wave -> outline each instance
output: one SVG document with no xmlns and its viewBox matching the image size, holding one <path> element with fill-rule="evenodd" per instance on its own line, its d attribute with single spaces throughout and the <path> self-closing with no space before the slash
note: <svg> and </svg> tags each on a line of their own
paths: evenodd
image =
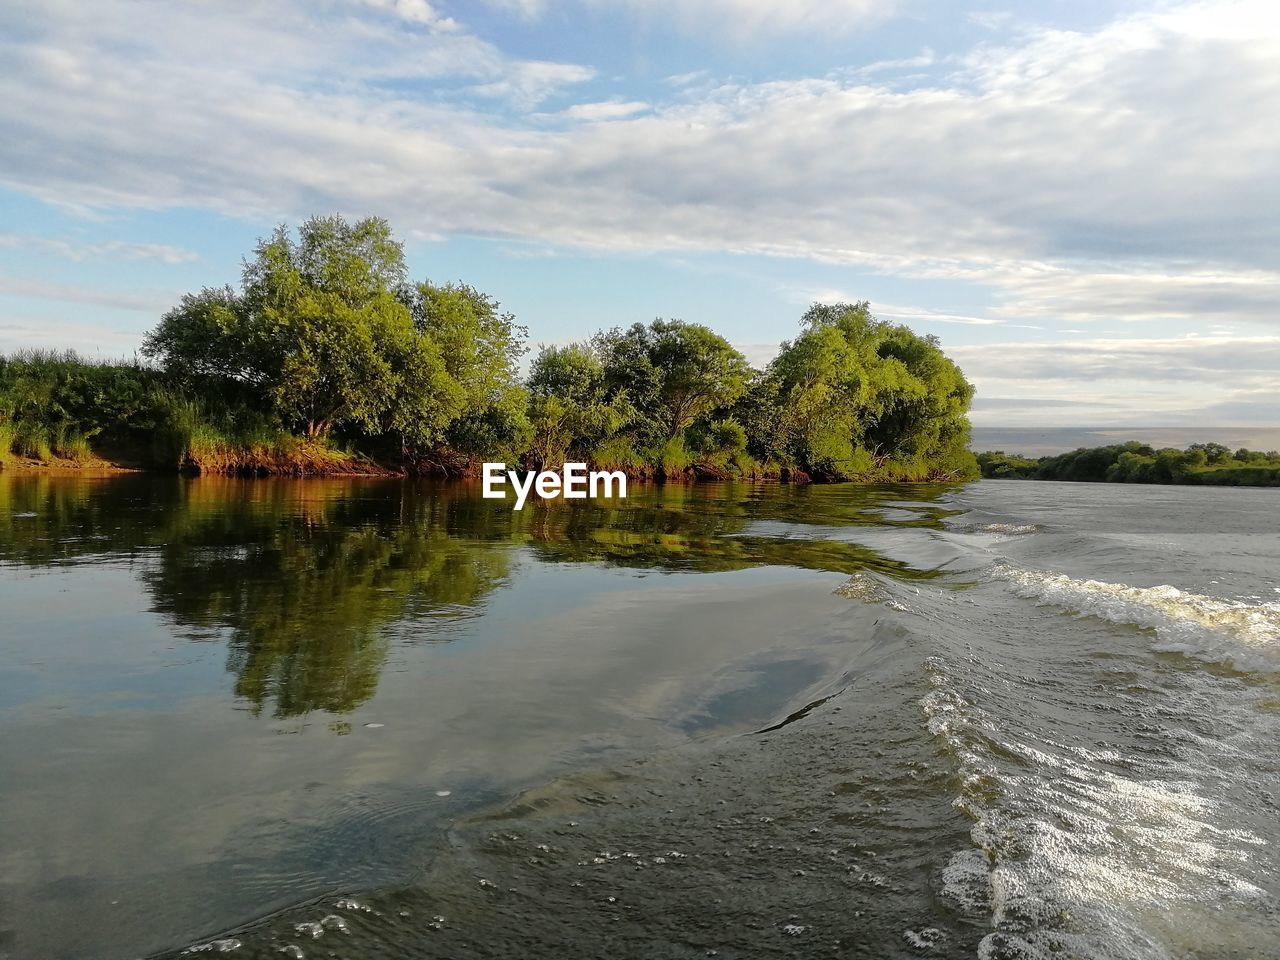
<svg viewBox="0 0 1280 960">
<path fill-rule="evenodd" d="M 1000 562 L 991 568 L 991 578 L 1009 583 L 1020 596 L 1117 623 L 1153 630 L 1158 638 L 1157 650 L 1181 653 L 1212 662 L 1230 663 L 1241 669 L 1270 671 L 1280 668 L 1280 602 L 1246 602 L 1191 593 L 1169 585 L 1139 587 L 1093 580 L 1083 580 L 1052 572 L 1024 569 Z"/>
<path fill-rule="evenodd" d="M 846 581 L 835 588 L 833 593 L 848 599 L 870 604 L 881 604 L 891 609 L 901 612 L 912 612 L 911 607 L 895 596 L 893 592 L 885 581 L 869 573 L 860 572 L 852 575 Z"/>
<path fill-rule="evenodd" d="M 1032 523 L 987 522 L 968 525 L 959 525 L 954 528 L 959 532 L 994 535 L 1003 538 L 1009 538 L 1026 536 L 1037 533 L 1042 529 L 1039 525 Z"/>
<path fill-rule="evenodd" d="M 971 818 L 973 847 L 956 853 L 942 871 L 943 895 L 966 913 L 987 913 L 992 931 L 980 941 L 980 960 L 1037 960 L 1051 957 L 1171 960 L 1236 937 L 1227 903 L 1256 902 L 1266 894 L 1246 878 L 1252 850 L 1264 842 L 1249 831 L 1218 826 L 1216 804 L 1198 790 L 1196 766 L 1056 743 L 1033 732 L 1037 726 L 1011 726 L 977 704 L 967 682 L 945 658 L 931 656 L 924 665 L 930 689 L 920 702 L 928 728 L 958 765 L 956 808 Z"/>
</svg>

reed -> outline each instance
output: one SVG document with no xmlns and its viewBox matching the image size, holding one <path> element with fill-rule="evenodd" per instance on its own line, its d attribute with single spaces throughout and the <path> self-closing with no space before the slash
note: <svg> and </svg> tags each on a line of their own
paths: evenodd
<svg viewBox="0 0 1280 960">
<path fill-rule="evenodd" d="M 0 465 L 12 461 L 14 450 L 14 445 L 16 438 L 16 431 L 13 424 L 7 421 L 0 421 Z"/>
<path fill-rule="evenodd" d="M 93 454 L 87 437 L 82 432 L 67 424 L 63 423 L 54 428 L 52 435 L 51 446 L 53 452 L 56 456 L 76 462 L 85 462 L 92 459 Z"/>
<path fill-rule="evenodd" d="M 42 461 L 52 460 L 53 455 L 47 430 L 36 422 L 22 421 L 17 424 L 16 435 L 14 445 L 15 452 L 21 456 Z"/>
</svg>

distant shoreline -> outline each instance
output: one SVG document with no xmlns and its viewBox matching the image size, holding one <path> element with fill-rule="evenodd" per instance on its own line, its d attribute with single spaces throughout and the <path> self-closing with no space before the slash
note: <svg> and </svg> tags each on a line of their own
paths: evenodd
<svg viewBox="0 0 1280 960">
<path fill-rule="evenodd" d="M 1034 458 L 998 450 L 977 453 L 983 478 L 1116 483 L 1270 487 L 1280 487 L 1280 451 L 1273 449 L 1261 451 L 1241 447 L 1234 449 L 1219 442 L 1194 442 L 1183 448 L 1168 446 L 1159 448 L 1137 440 L 1092 447 L 1082 447 L 1068 452 Z"/>
<path fill-rule="evenodd" d="M 1194 443 L 1220 443 L 1233 449 L 1280 450 L 1280 427 L 1250 426 L 1129 427 L 1121 426 L 1075 427 L 1015 427 L 974 425 L 971 430 L 970 449 L 976 452 L 998 450 L 1027 457 L 1037 457 L 1061 454 L 1082 448 L 1091 448 L 1136 441 L 1158 448 L 1173 447 L 1183 449 Z"/>
</svg>

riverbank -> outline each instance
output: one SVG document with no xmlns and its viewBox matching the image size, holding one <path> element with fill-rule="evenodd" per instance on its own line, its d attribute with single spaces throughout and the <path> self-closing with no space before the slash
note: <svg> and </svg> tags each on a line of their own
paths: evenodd
<svg viewBox="0 0 1280 960">
<path fill-rule="evenodd" d="M 1265 452 L 1241 448 L 1234 451 L 1219 443 L 1192 443 L 1184 449 L 1170 448 L 1157 449 L 1137 441 L 1092 448 L 1082 448 L 1063 454 L 1033 458 L 997 451 L 978 453 L 977 458 L 984 479 L 1020 479 L 1089 482 L 1263 487 L 1280 486 L 1280 452 L 1273 450 Z"/>
<path fill-rule="evenodd" d="M 600 331 L 581 343 L 542 349 L 523 375 L 524 331 L 492 301 L 470 288 L 423 285 L 382 290 L 379 312 L 365 316 L 367 298 L 348 306 L 361 317 L 291 304 L 297 315 L 257 316 L 258 292 L 209 289 L 185 298 L 144 341 L 141 361 L 92 360 L 70 352 L 28 350 L 0 357 L 0 460 L 11 454 L 33 463 L 91 460 L 105 450 L 128 449 L 146 466 L 189 473 L 302 476 L 362 473 L 475 477 L 484 461 L 544 470 L 575 461 L 640 480 L 812 479 L 821 482 L 961 481 L 979 476 L 967 444 L 970 386 L 933 340 L 873 318 L 866 303 L 815 306 L 802 317 L 804 350 L 764 369 L 756 369 L 724 338 L 700 324 L 663 320 Z M 268 275 L 298 252 L 290 247 L 260 269 Z M 345 231 L 343 224 L 315 221 L 302 232 Z M 339 299 L 346 294 L 322 286 L 306 296 Z M 306 287 L 308 281 L 290 273 L 286 288 Z M 357 247 L 342 264 L 359 263 L 365 248 Z"/>
<path fill-rule="evenodd" d="M 124 474 L 141 472 L 142 467 L 122 464 L 96 457 L 85 460 L 75 460 L 56 458 L 46 461 L 22 457 L 12 456 L 0 462 L 0 474 L 41 474 L 89 476 Z"/>
<path fill-rule="evenodd" d="M 105 456 L 92 453 L 76 458 L 59 457 L 53 454 L 41 458 L 12 454 L 0 459 L 0 473 L 97 476 L 144 472 L 195 475 L 257 477 L 339 477 L 343 476 L 398 477 L 407 475 L 404 469 L 377 463 L 364 457 L 330 449 L 320 445 L 301 442 L 286 449 L 256 448 L 234 449 L 213 449 L 200 456 L 187 454 L 176 464 L 158 464 L 140 455 L 124 453 Z"/>
<path fill-rule="evenodd" d="M 94 455 L 81 459 L 54 457 L 43 459 L 12 455 L 0 461 L 0 473 L 98 476 L 146 472 L 165 474 L 177 473 L 193 476 L 322 478 L 327 477 L 368 477 L 401 478 L 413 476 L 460 480 L 480 480 L 482 475 L 481 465 L 477 463 L 463 465 L 419 464 L 411 466 L 379 463 L 364 457 L 312 446 L 281 453 L 268 450 L 230 451 L 201 459 L 187 458 L 178 466 L 153 464 L 133 459 L 117 460 Z M 658 469 L 621 469 L 629 480 L 640 482 L 705 482 L 728 481 L 811 483 L 811 477 L 799 470 L 752 470 L 742 474 L 712 467 L 690 466 L 671 473 Z"/>
</svg>

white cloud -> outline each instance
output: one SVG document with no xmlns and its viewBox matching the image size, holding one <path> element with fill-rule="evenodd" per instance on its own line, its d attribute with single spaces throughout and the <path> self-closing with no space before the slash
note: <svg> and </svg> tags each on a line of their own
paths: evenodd
<svg viewBox="0 0 1280 960">
<path fill-rule="evenodd" d="M 7 314 L 0 324 L 0 353 L 9 353 L 24 349 L 43 348 L 63 350 L 72 349 L 84 356 L 112 358 L 127 358 L 136 354 L 140 338 L 139 330 L 107 328 L 100 324 L 89 324 L 39 317 L 17 317 Z"/>
<path fill-rule="evenodd" d="M 924 48 L 918 56 L 877 61 L 857 68 L 852 71 L 854 75 L 862 77 L 869 77 L 875 74 L 890 71 L 918 69 L 933 66 L 937 61 L 936 55 L 932 49 Z"/>
<path fill-rule="evenodd" d="M 1067 380 L 1074 382 L 1117 380 L 1126 381 L 1180 379 L 1216 380 L 1225 373 L 1234 371 L 1233 386 L 1280 388 L 1276 375 L 1280 368 L 1280 336 L 1236 337 L 1201 337 L 1102 339 L 1086 341 L 985 344 L 953 347 L 952 352 L 967 363 L 966 370 L 977 376 L 1006 380 L 1021 379 L 1040 381 Z"/>
<path fill-rule="evenodd" d="M 96 243 L 88 243 L 0 231 L 0 248 L 28 250 L 55 255 L 76 261 L 99 257 L 139 260 L 154 260 L 169 264 L 187 263 L 199 259 L 198 253 L 187 249 L 165 244 L 143 243 L 114 240 Z"/>
<path fill-rule="evenodd" d="M 600 12 L 624 14 L 655 30 L 674 30 L 719 38 L 728 35 L 744 38 L 778 33 L 844 33 L 893 16 L 901 6 L 900 0 L 722 0 L 568 0 L 484 0 L 491 6 L 512 11 L 527 19 L 539 17 L 553 7 L 569 10 L 584 8 Z"/>
<path fill-rule="evenodd" d="M 651 110 L 650 104 L 639 101 L 627 101 L 616 99 L 607 101 L 576 104 L 566 109 L 563 114 L 569 118 L 590 121 L 603 121 L 621 119 Z"/>
<path fill-rule="evenodd" d="M 1280 336 L 1206 337 L 1041 342 L 951 346 L 948 351 L 979 390 L 973 414 L 974 424 L 1014 426 L 1037 425 L 1129 422 L 1135 424 L 1189 423 L 1218 424 L 1272 422 L 1280 405 Z M 1048 406 L 1064 407 L 1056 417 Z"/>
<path fill-rule="evenodd" d="M 758 369 L 764 369 L 776 357 L 779 351 L 780 343 L 735 343 L 734 347 L 739 350 L 752 366 Z"/>
<path fill-rule="evenodd" d="M 873 316 L 895 322 L 914 321 L 935 322 L 975 326 L 993 326 L 1006 325 L 1004 321 L 994 318 L 952 313 L 921 307 L 878 302 L 870 304 Z M 791 300 L 806 305 L 817 303 L 828 304 L 841 303 L 856 303 L 862 298 L 855 294 L 834 288 L 806 288 L 792 291 Z"/>
<path fill-rule="evenodd" d="M 386 13 L 410 23 L 446 30 L 458 29 L 457 22 L 449 18 L 440 16 L 427 0 L 358 0 L 363 6 Z"/>
<path fill-rule="evenodd" d="M 640 17 L 648 24 L 661 27 L 669 24 L 688 32 L 715 31 L 717 35 L 727 34 L 740 37 L 765 36 L 773 33 L 832 32 L 843 33 L 892 16 L 900 5 L 898 0 L 779 0 L 586 0 L 587 4 L 608 8 L 622 8 Z"/>
<path fill-rule="evenodd" d="M 693 71 L 670 75 L 665 78 L 665 82 L 670 85 L 676 87 L 686 87 L 698 82 L 708 80 L 712 73 L 706 69 L 700 69 Z"/>
<path fill-rule="evenodd" d="M 483 0 L 490 6 L 513 11 L 526 19 L 534 19 L 542 14 L 546 5 L 543 0 Z"/>
<path fill-rule="evenodd" d="M 1177 321 L 1214 326 L 1216 321 L 1240 320 L 1274 324 L 1280 320 L 1280 272 L 1225 264 L 1213 269 L 1180 261 L 1163 264 L 1128 262 L 1001 260 L 983 264 L 975 260 L 969 263 L 903 265 L 901 272 L 924 278 L 962 280 L 981 283 L 999 292 L 1001 302 L 989 311 L 1000 322 L 1018 318 L 1076 323 L 1095 321 Z"/>
<path fill-rule="evenodd" d="M 0 296 L 46 300 L 83 304 L 107 309 L 139 312 L 156 315 L 173 306 L 180 297 L 179 293 L 162 291 L 116 290 L 54 282 L 38 279 L 0 274 Z"/>
<path fill-rule="evenodd" d="M 526 61 L 509 66 L 502 78 L 488 83 L 469 87 L 469 92 L 480 96 L 507 99 L 520 109 L 530 109 L 564 87 L 585 82 L 594 78 L 596 74 L 595 69 L 577 65 L 538 61 Z"/>
<path fill-rule="evenodd" d="M 1280 127 L 1261 120 L 1280 113 L 1280 27 L 1272 5 L 1256 0 L 1211 0 L 1125 17 L 1093 32 L 1039 31 L 972 51 L 932 84 L 899 91 L 865 76 L 681 87 L 647 113 L 593 99 L 563 109 L 578 120 L 613 112 L 612 122 L 548 126 L 467 105 L 491 95 L 524 106 L 562 93 L 595 76 L 588 66 L 515 60 L 465 32 L 407 31 L 378 17 L 335 24 L 299 2 L 243 7 L 235 18 L 196 4 L 139 7 L 133 0 L 109 0 L 94 19 L 68 0 L 0 13 L 0 182 L 50 201 L 102 208 L 196 207 L 258 218 L 295 217 L 327 209 L 388 214 L 402 231 L 461 232 L 612 250 L 717 250 L 804 258 L 908 277 L 961 281 L 991 291 L 992 307 L 976 316 L 938 310 L 941 322 L 1068 323 L 1075 329 L 1115 321 L 1276 324 L 1280 273 Z M 664 0 L 645 16 L 731 19 L 771 31 L 871 16 L 872 4 L 711 0 L 682 13 Z"/>
</svg>

